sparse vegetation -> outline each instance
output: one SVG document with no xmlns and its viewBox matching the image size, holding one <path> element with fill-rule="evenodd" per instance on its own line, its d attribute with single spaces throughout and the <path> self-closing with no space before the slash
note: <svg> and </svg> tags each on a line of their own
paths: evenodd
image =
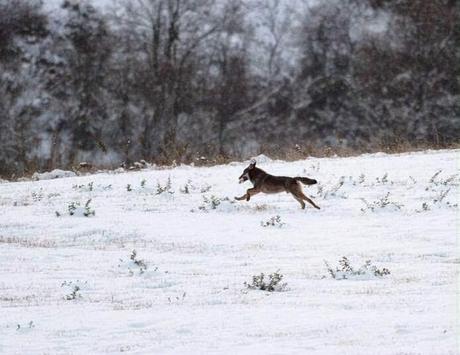
<svg viewBox="0 0 460 355">
<path fill-rule="evenodd" d="M 17 324 L 16 329 L 17 331 L 21 331 L 20 330 L 25 328 L 27 329 L 31 329 L 35 328 L 35 325 L 33 321 L 31 321 L 27 323 L 27 326 L 21 326 L 21 324 Z"/>
<path fill-rule="evenodd" d="M 172 304 L 176 304 L 184 301 L 186 296 L 186 292 L 183 292 L 182 295 L 173 297 L 169 297 L 167 298 L 169 303 Z"/>
<path fill-rule="evenodd" d="M 165 184 L 163 185 L 161 185 L 158 181 L 156 189 L 156 194 L 159 195 L 164 194 L 162 193 L 174 194 L 174 190 L 173 192 L 172 187 L 171 179 L 169 176 Z"/>
<path fill-rule="evenodd" d="M 263 272 L 259 275 L 254 275 L 252 278 L 252 282 L 250 283 L 245 282 L 244 284 L 248 289 L 255 290 L 259 290 L 271 292 L 280 292 L 285 291 L 287 287 L 287 283 L 282 283 L 283 277 L 284 277 L 281 273 L 280 275 L 279 270 L 269 275 L 268 274 L 268 278 Z"/>
<path fill-rule="evenodd" d="M 365 207 L 360 210 L 364 212 L 369 211 L 374 212 L 380 209 L 388 209 L 389 207 L 393 207 L 399 210 L 404 206 L 400 204 L 389 199 L 390 193 L 389 191 L 386 195 L 372 202 L 368 202 L 366 199 L 362 198 L 361 197 L 361 201 L 365 204 Z"/>
<path fill-rule="evenodd" d="M 320 184 L 321 183 L 317 184 L 317 196 L 322 198 L 325 199 L 332 197 L 337 197 L 346 199 L 348 197 L 345 193 L 341 192 L 338 191 L 344 186 L 345 180 L 345 176 L 341 176 L 338 182 L 334 185 L 328 189 L 326 189 L 324 185 Z"/>
<path fill-rule="evenodd" d="M 41 189 L 37 192 L 32 192 L 31 197 L 32 195 L 32 199 L 34 202 L 38 202 L 42 200 L 44 196 L 43 189 Z"/>
<path fill-rule="evenodd" d="M 92 182 L 87 183 L 89 184 L 82 184 L 80 185 L 76 184 L 71 187 L 75 190 L 84 191 L 90 192 L 93 191 L 94 185 L 94 183 Z"/>
<path fill-rule="evenodd" d="M 138 259 L 136 250 L 133 250 L 130 256 L 130 260 L 139 268 L 139 273 L 142 274 L 144 273 L 147 268 L 147 265 L 144 260 L 140 259 Z"/>
<path fill-rule="evenodd" d="M 197 208 L 202 211 L 216 210 L 223 202 L 230 204 L 232 204 L 235 202 L 227 197 L 221 198 L 214 195 L 210 195 L 212 196 L 202 196 L 203 200 L 203 204 Z"/>
<path fill-rule="evenodd" d="M 264 227 L 274 227 L 281 228 L 287 224 L 283 222 L 282 223 L 281 217 L 278 215 L 277 215 L 270 218 L 266 221 L 261 221 L 261 226 Z"/>
<path fill-rule="evenodd" d="M 147 262 L 143 259 L 139 258 L 136 250 L 132 250 L 128 261 L 121 259 L 118 261 L 120 262 L 118 266 L 120 268 L 125 268 L 128 270 L 128 274 L 131 276 L 136 275 L 134 274 L 140 275 L 144 274 L 147 270 L 148 266 Z M 157 271 L 159 267 L 155 267 L 152 271 Z"/>
<path fill-rule="evenodd" d="M 184 187 L 180 188 L 179 191 L 184 194 L 190 194 L 191 191 L 194 187 L 191 180 L 188 180 Z"/>
<path fill-rule="evenodd" d="M 86 282 L 83 283 L 78 280 L 76 282 L 70 281 L 71 282 L 65 281 L 61 284 L 61 287 L 64 287 L 70 290 L 70 293 L 66 294 L 64 297 L 65 300 L 74 300 L 78 299 L 82 297 L 81 293 L 81 289 L 82 285 L 86 285 L 88 283 Z"/>
<path fill-rule="evenodd" d="M 349 279 L 363 279 L 371 277 L 382 277 L 390 274 L 390 271 L 386 268 L 379 269 L 368 260 L 362 266 L 357 269 L 352 267 L 348 258 L 344 256 L 339 261 L 339 266 L 333 268 L 329 265 L 327 261 L 324 261 L 326 267 L 328 272 L 331 277 L 338 280 Z"/>
<path fill-rule="evenodd" d="M 425 187 L 425 191 L 433 193 L 428 197 L 428 201 L 423 202 L 421 208 L 414 210 L 418 213 L 425 212 L 431 210 L 435 207 L 440 208 L 438 207 L 457 208 L 459 203 L 453 203 L 447 200 L 447 197 L 452 189 L 452 188 L 457 189 L 460 184 L 459 174 L 454 174 L 443 178 L 441 177 L 442 169 L 439 169 L 429 180 L 429 184 Z"/>
<path fill-rule="evenodd" d="M 388 173 L 386 173 L 381 177 L 383 178 L 377 177 L 376 180 L 377 184 L 385 185 L 386 184 L 389 182 L 388 177 Z"/>
<path fill-rule="evenodd" d="M 201 193 L 206 193 L 210 191 L 212 187 L 212 186 L 207 184 L 203 186 L 202 186 L 200 190 Z"/>
<path fill-rule="evenodd" d="M 95 210 L 90 206 L 92 199 L 88 199 L 84 206 L 81 206 L 79 202 L 71 202 L 68 206 L 68 212 L 70 216 L 81 216 L 88 217 L 95 216 Z"/>
</svg>

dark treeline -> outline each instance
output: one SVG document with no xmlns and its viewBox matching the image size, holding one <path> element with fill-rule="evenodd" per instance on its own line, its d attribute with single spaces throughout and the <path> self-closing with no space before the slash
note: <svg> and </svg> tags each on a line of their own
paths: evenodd
<svg viewBox="0 0 460 355">
<path fill-rule="evenodd" d="M 266 0 L 129 0 L 119 2 L 111 11 L 101 10 L 90 2 L 65 0 L 58 8 L 50 10 L 37 0 L 0 0 L 0 175 L 20 174 L 37 169 L 67 168 L 85 160 L 96 165 L 114 166 L 141 159 L 161 163 L 190 161 L 202 155 L 211 158 L 221 156 L 246 157 L 250 154 L 280 152 L 294 148 L 306 152 L 323 147 L 345 147 L 359 151 L 375 149 L 398 142 L 444 146 L 460 140 L 460 6 L 454 0 L 331 0 L 323 2 Z"/>
</svg>

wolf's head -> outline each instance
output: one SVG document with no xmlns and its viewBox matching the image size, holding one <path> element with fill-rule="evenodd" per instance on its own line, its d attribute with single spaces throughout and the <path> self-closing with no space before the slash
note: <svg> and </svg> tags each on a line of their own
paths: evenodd
<svg viewBox="0 0 460 355">
<path fill-rule="evenodd" d="M 252 159 L 249 166 L 244 170 L 242 174 L 239 178 L 239 183 L 242 183 L 250 179 L 250 176 L 251 170 L 255 169 L 256 163 L 257 162 L 253 159 Z"/>
</svg>

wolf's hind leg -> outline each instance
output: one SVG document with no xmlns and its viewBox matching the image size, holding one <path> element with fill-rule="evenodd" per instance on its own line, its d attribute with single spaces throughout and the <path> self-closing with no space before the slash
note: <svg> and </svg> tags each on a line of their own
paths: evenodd
<svg viewBox="0 0 460 355">
<path fill-rule="evenodd" d="M 313 201 L 302 193 L 302 198 L 306 201 L 310 203 L 311 205 L 317 209 L 320 209 L 320 207 L 316 205 Z"/>
<path fill-rule="evenodd" d="M 297 201 L 298 200 L 304 200 L 311 204 L 311 205 L 317 209 L 320 209 L 320 207 L 315 204 L 311 199 L 304 195 L 304 194 L 300 185 L 298 184 L 296 185 L 295 185 L 291 193 L 293 194 Z M 302 208 L 304 208 L 304 205 L 302 205 Z"/>
<path fill-rule="evenodd" d="M 294 195 L 294 198 L 301 204 L 301 208 L 304 209 L 305 209 L 305 204 L 302 199 L 297 197 Z"/>
</svg>

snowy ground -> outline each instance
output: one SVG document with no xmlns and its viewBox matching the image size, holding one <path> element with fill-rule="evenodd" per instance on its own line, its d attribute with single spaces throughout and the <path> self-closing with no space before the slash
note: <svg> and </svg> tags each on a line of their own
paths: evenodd
<svg viewBox="0 0 460 355">
<path fill-rule="evenodd" d="M 170 170 L 155 170 L 118 174 L 105 174 L 43 181 L 0 184 L 0 354 L 104 353 L 175 354 L 211 353 L 225 354 L 457 354 L 459 350 L 458 274 L 460 261 L 458 246 L 459 230 L 459 150 L 389 156 L 381 154 L 349 158 L 313 159 L 287 163 L 259 159 L 258 165 L 274 174 L 308 176 L 318 179 L 321 184 L 303 189 L 323 208 L 301 210 L 297 202 L 287 194 L 255 196 L 250 202 L 232 202 L 233 196 L 242 195 L 249 184 L 239 185 L 237 179 L 246 164 L 239 163 L 209 168 L 178 167 Z M 356 270 L 368 260 L 379 269 L 387 268 L 391 274 L 382 276 L 337 272 L 337 279 L 331 278 L 324 261 L 335 269 L 344 255 Z M 270 274 L 279 270 L 288 286 L 281 293 L 249 289 L 244 283 L 251 283 L 253 275 Z M 264 227 L 260 224 L 279 214 L 280 225 Z M 158 194 L 157 182 L 165 188 L 169 176 L 172 190 Z M 135 248 L 137 264 L 129 258 Z M 90 198 L 89 211 L 83 208 Z"/>
</svg>

